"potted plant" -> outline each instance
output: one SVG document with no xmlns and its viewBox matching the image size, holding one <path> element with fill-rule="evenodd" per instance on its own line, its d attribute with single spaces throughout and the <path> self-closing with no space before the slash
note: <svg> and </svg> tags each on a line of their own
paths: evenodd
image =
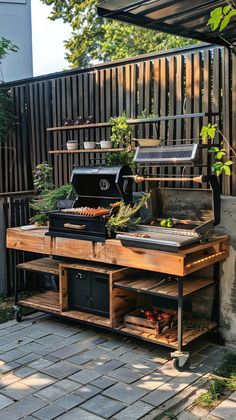
<svg viewBox="0 0 236 420">
<path fill-rule="evenodd" d="M 100 140 L 100 145 L 101 149 L 111 149 L 112 147 L 112 141 L 110 140 L 102 140 L 101 142 Z"/>
</svg>

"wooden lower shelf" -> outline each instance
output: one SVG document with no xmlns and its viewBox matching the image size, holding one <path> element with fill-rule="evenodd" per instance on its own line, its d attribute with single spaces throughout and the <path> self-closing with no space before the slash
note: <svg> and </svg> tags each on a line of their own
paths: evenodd
<svg viewBox="0 0 236 420">
<path fill-rule="evenodd" d="M 110 319 L 101 316 L 83 312 L 79 311 L 71 310 L 66 311 L 61 312 L 62 317 L 67 317 L 73 319 L 79 320 L 98 325 L 105 326 L 107 327 L 111 325 Z"/>
<path fill-rule="evenodd" d="M 175 349 L 179 348 L 178 347 L 178 340 L 170 342 L 166 335 L 161 335 L 157 336 L 146 333 L 129 328 L 128 328 L 123 325 L 120 326 L 113 329 L 123 333 L 137 338 L 157 344 Z M 207 322 L 205 327 L 189 329 L 183 329 L 183 347 L 185 347 L 198 338 L 217 327 L 216 323 L 210 321 Z M 168 331 L 169 334 L 177 335 L 177 326 Z"/>
<path fill-rule="evenodd" d="M 59 315 L 60 314 L 59 303 L 59 292 L 55 291 L 48 291 L 40 293 L 39 293 L 29 297 L 23 298 L 18 301 L 18 305 L 27 307 Z"/>
<path fill-rule="evenodd" d="M 50 258 L 42 258 L 34 260 L 27 262 L 21 263 L 17 265 L 17 268 L 25 270 L 52 274 L 56 276 L 59 276 L 59 264 L 63 262 L 61 261 Z"/>
<path fill-rule="evenodd" d="M 134 280 L 130 278 L 126 278 L 115 282 L 114 285 L 116 287 L 139 292 L 152 295 L 158 295 L 178 299 L 178 281 L 174 279 L 158 286 L 158 283 L 160 280 L 157 275 L 151 277 L 151 276 L 137 280 L 138 279 Z M 194 278 L 190 279 L 185 279 L 183 282 L 183 296 L 187 297 L 198 291 L 210 286 L 215 283 L 212 279 L 202 278 Z"/>
</svg>

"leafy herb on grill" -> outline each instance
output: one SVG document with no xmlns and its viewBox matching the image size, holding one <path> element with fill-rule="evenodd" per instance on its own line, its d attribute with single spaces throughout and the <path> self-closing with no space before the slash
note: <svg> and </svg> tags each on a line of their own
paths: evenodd
<svg viewBox="0 0 236 420">
<path fill-rule="evenodd" d="M 107 226 L 108 233 L 109 237 L 113 231 L 122 230 L 122 231 L 131 228 L 135 227 L 136 225 L 140 223 L 141 219 L 140 217 L 133 219 L 133 218 L 140 209 L 144 206 L 146 206 L 148 201 L 150 197 L 150 193 L 147 194 L 142 196 L 138 203 L 137 203 L 133 206 L 130 204 L 126 205 L 123 203 L 120 207 L 117 213 L 111 216 L 107 222 L 106 226 Z"/>
</svg>

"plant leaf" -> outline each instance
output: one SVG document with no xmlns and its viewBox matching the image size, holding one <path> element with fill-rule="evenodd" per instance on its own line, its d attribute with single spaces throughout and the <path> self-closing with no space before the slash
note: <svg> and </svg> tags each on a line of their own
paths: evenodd
<svg viewBox="0 0 236 420">
<path fill-rule="evenodd" d="M 223 14 L 226 14 L 224 15 L 228 14 L 231 9 L 231 7 L 232 6 L 228 5 L 224 7 L 223 10 Z"/>
<path fill-rule="evenodd" d="M 208 152 L 211 153 L 216 153 L 220 151 L 219 147 L 212 147 L 208 149 Z"/>
<path fill-rule="evenodd" d="M 230 21 L 231 17 L 229 15 L 229 14 L 225 16 L 222 20 L 220 27 L 220 32 L 227 27 Z"/>
<path fill-rule="evenodd" d="M 224 165 L 223 168 L 224 171 L 226 175 L 230 176 L 231 174 L 231 170 L 229 166 Z"/>
<path fill-rule="evenodd" d="M 219 170 L 225 165 L 221 162 L 216 162 L 212 165 L 215 170 Z"/>
<path fill-rule="evenodd" d="M 220 152 L 219 150 L 218 154 L 217 152 L 215 156 L 216 158 L 217 159 L 223 159 L 221 158 L 227 154 L 225 152 L 221 150 Z"/>
<path fill-rule="evenodd" d="M 229 160 L 225 162 L 224 165 L 229 166 L 233 165 L 235 163 L 233 161 Z"/>
</svg>

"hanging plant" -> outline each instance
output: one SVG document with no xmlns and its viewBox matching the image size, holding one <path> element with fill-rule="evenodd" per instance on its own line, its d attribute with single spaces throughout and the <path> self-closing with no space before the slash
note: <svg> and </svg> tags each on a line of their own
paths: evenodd
<svg viewBox="0 0 236 420">
<path fill-rule="evenodd" d="M 234 163 L 230 158 L 231 156 L 236 158 L 236 154 L 234 150 L 231 146 L 226 138 L 220 130 L 218 130 L 217 125 L 208 124 L 207 126 L 203 126 L 200 135 L 202 139 L 203 144 L 207 144 L 208 140 L 214 140 L 217 133 L 221 136 L 223 140 L 220 146 L 213 146 L 208 149 L 208 153 L 214 153 L 215 161 L 212 166 L 212 167 L 218 177 L 220 175 L 224 172 L 226 175 L 230 176 L 232 172 L 231 168 Z M 230 153 L 232 154 L 230 157 Z M 224 159 L 229 158 L 226 160 Z"/>
</svg>

